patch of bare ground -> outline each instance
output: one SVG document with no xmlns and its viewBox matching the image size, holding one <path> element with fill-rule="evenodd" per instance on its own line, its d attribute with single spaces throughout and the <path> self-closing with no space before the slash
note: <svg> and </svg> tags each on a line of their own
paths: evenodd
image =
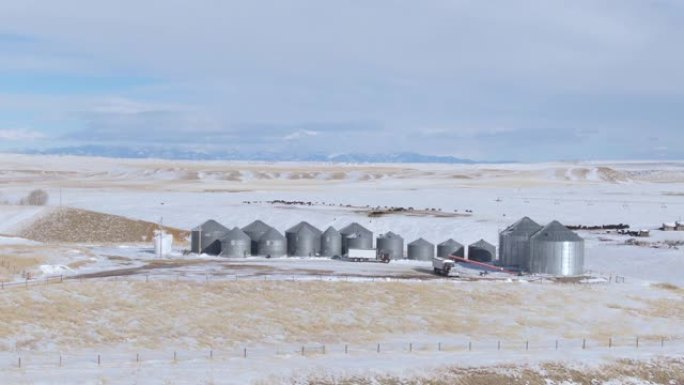
<svg viewBox="0 0 684 385">
<path fill-rule="evenodd" d="M 154 231 L 158 229 L 158 225 L 154 223 L 145 221 L 80 209 L 65 208 L 55 210 L 37 220 L 20 231 L 19 236 L 36 241 L 48 243 L 122 243 L 149 242 L 154 238 Z M 176 242 L 184 243 L 189 235 L 189 231 L 166 227 L 165 229 L 173 235 Z"/>
<path fill-rule="evenodd" d="M 519 385 L 597 385 L 610 383 L 635 384 L 679 385 L 684 384 L 684 360 L 673 358 L 658 358 L 644 361 L 624 360 L 593 367 L 576 366 L 560 363 L 547 363 L 539 367 L 517 366 L 501 366 L 470 368 L 453 367 L 442 369 L 436 374 L 408 377 L 400 377 L 385 375 L 371 375 L 341 376 L 321 374 L 310 375 L 304 378 L 298 377 L 282 380 L 273 379 L 257 382 L 258 385 L 290 384 L 325 385 L 494 385 L 502 384 Z"/>
</svg>

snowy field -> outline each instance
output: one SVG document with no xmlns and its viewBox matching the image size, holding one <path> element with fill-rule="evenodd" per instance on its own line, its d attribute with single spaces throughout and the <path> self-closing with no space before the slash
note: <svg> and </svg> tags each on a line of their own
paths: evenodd
<svg viewBox="0 0 684 385">
<path fill-rule="evenodd" d="M 448 368 L 456 384 L 458 374 L 473 375 L 472 368 L 510 380 L 526 370 L 561 384 L 568 368 L 579 368 L 605 383 L 682 383 L 666 368 L 679 369 L 684 348 L 684 232 L 657 231 L 662 223 L 680 220 L 684 212 L 684 163 L 625 162 L 486 165 L 366 165 L 187 162 L 0 155 L 0 267 L 2 324 L 0 328 L 0 377 L 11 383 L 42 384 L 81 383 L 209 384 L 344 383 L 395 383 L 401 379 L 421 382 Z M 480 276 L 476 270 L 462 268 L 447 280 L 432 274 L 429 262 L 393 261 L 389 264 L 355 263 L 317 258 L 302 258 L 226 260 L 218 257 L 183 255 L 188 243 L 177 240 L 173 256 L 159 260 L 149 242 L 69 242 L 54 240 L 43 242 L 25 238 L 31 225 L 62 210 L 79 209 L 116 216 L 187 230 L 211 218 L 233 228 L 260 219 L 282 231 L 304 220 L 322 229 L 358 222 L 377 234 L 392 231 L 403 236 L 406 244 L 420 237 L 437 244 L 451 237 L 465 245 L 483 239 L 497 245 L 498 232 L 524 215 L 544 224 L 554 219 L 568 225 L 629 224 L 632 229 L 650 229 L 652 236 L 633 242 L 631 237 L 603 231 L 580 231 L 586 242 L 586 278 L 561 282 L 542 277 Z M 51 195 L 47 207 L 17 205 L 21 198 L 39 187 Z M 368 215 L 386 207 L 413 208 L 410 212 Z M 631 365 L 639 366 L 642 374 L 665 369 L 661 377 L 648 379 Z M 567 383 L 584 383 L 581 378 L 567 375 Z M 556 374 L 548 365 L 561 365 Z"/>
</svg>

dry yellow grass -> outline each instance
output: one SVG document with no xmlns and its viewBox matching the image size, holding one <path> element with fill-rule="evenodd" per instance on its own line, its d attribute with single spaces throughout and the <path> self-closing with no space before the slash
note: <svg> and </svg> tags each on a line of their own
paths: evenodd
<svg viewBox="0 0 684 385">
<path fill-rule="evenodd" d="M 319 282 L 247 281 L 196 282 L 192 281 L 70 281 L 25 289 L 17 288 L 0 293 L 0 314 L 4 315 L 0 328 L 0 348 L 40 349 L 47 342 L 59 348 L 106 346 L 128 343 L 145 348 L 157 348 L 162 346 L 199 347 L 252 343 L 351 343 L 372 342 L 423 334 L 466 337 L 474 339 L 533 340 L 537 336 L 551 337 L 607 339 L 616 335 L 637 335 L 644 322 L 650 322 L 653 335 L 675 333 L 682 321 L 682 314 L 674 312 L 668 320 L 646 301 L 640 314 L 609 308 L 611 294 L 585 286 L 517 286 L 513 291 L 511 285 L 448 284 L 436 282 Z M 590 306 L 591 311 L 577 311 Z"/>
<path fill-rule="evenodd" d="M 24 238 L 42 242 L 104 243 L 113 242 L 150 242 L 154 236 L 154 231 L 159 227 L 155 223 L 131 219 L 119 216 L 79 209 L 65 208 L 66 209 L 55 210 L 49 214 L 39 219 L 21 231 L 19 235 Z M 189 235 L 188 231 L 166 227 L 166 231 L 172 234 L 176 242 L 184 243 Z"/>
<path fill-rule="evenodd" d="M 594 367 L 574 367 L 559 363 L 543 364 L 540 368 L 521 366 L 500 366 L 476 368 L 463 368 L 455 367 L 442 369 L 437 374 L 409 377 L 409 378 L 384 375 L 370 376 L 339 376 L 322 374 L 288 379 L 272 379 L 256 382 L 257 385 L 293 384 L 320 385 L 496 385 L 500 384 L 525 385 L 569 384 L 586 385 L 602 384 L 607 382 L 628 384 L 645 383 L 663 385 L 684 385 L 684 359 L 675 359 L 659 358 L 646 361 L 623 360 Z"/>
</svg>

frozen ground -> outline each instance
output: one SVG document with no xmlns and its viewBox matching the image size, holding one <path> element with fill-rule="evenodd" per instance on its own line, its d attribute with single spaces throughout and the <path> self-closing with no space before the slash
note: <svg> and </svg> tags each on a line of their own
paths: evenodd
<svg viewBox="0 0 684 385">
<path fill-rule="evenodd" d="M 141 161 L 0 155 L 0 278 L 6 282 L 1 311 L 5 314 L 22 305 L 28 310 L 16 314 L 0 336 L 4 351 L 0 357 L 0 374 L 14 383 L 74 383 L 73 373 L 80 373 L 79 383 L 209 383 L 288 382 L 298 373 L 333 373 L 337 376 L 383 374 L 414 376 L 448 365 L 537 365 L 550 360 L 565 364 L 610 363 L 622 357 L 644 360 L 659 355 L 682 357 L 681 326 L 684 322 L 684 267 L 683 233 L 654 231 L 661 223 L 679 220 L 684 210 L 684 163 L 566 163 L 523 165 L 453 166 L 439 165 L 351 165 Z M 21 229 L 62 205 L 122 216 L 188 229 L 212 217 L 232 228 L 260 218 L 282 231 L 304 219 L 321 228 L 357 221 L 377 234 L 391 230 L 404 236 L 407 243 L 421 236 L 437 244 L 450 237 L 466 245 L 482 238 L 496 244 L 498 231 L 526 214 L 542 224 L 554 219 L 570 225 L 628 224 L 634 229 L 652 229 L 652 236 L 639 245 L 627 244 L 630 237 L 598 231 L 581 231 L 587 242 L 587 267 L 596 284 L 572 284 L 493 275 L 480 280 L 476 272 L 463 269 L 457 273 L 474 280 L 440 279 L 431 274 L 429 263 L 396 261 L 389 264 L 361 264 L 312 258 L 227 260 L 181 254 L 185 245 L 180 243 L 171 259 L 158 260 L 149 244 L 71 243 L 42 244 L 15 237 Z M 373 351 L 374 342 L 405 345 L 410 341 L 434 343 L 441 339 L 462 347 L 474 340 L 476 348 L 469 354 L 427 350 L 417 353 Z M 229 306 L 232 296 L 191 301 L 204 285 L 236 285 L 256 288 L 244 297 L 256 304 L 251 314 L 244 308 Z M 196 358 L 179 360 L 151 359 L 138 366 L 127 362 L 138 350 L 148 348 L 145 357 L 172 357 L 172 349 L 183 350 L 193 357 L 205 355 L 211 344 L 216 351 L 217 359 Z M 509 340 L 519 347 L 526 339 L 539 339 L 544 348 L 480 352 L 480 345 Z M 45 188 L 50 194 L 50 207 L 27 207 L 14 204 L 34 188 Z M 398 298 L 383 295 L 386 285 L 396 285 L 405 298 L 431 306 L 400 305 L 404 316 L 385 309 Z M 636 334 L 653 340 L 640 348 L 598 349 L 610 336 L 632 342 Z M 343 290 L 348 285 L 362 285 L 366 293 L 355 297 L 340 293 L 340 300 L 349 303 L 326 310 L 336 288 Z M 289 354 L 257 355 L 247 360 L 227 356 L 245 346 L 269 352 L 282 345 Z M 570 338 L 576 348 L 585 335 L 593 348 L 556 351 L 548 346 L 557 338 Z M 414 215 L 397 214 L 369 217 L 369 210 L 379 206 L 414 207 Z M 337 347 L 337 353 L 296 355 L 300 345 L 315 347 L 326 342 Z M 298 296 L 257 304 L 274 286 Z M 342 339 L 371 347 L 348 356 L 338 353 Z M 231 341 L 220 343 L 220 324 L 241 319 L 245 326 L 230 329 Z M 84 309 L 81 322 L 55 315 L 73 307 Z M 155 316 L 167 319 L 160 328 L 130 322 Z M 200 315 L 223 308 L 225 320 L 214 324 Z M 164 338 L 166 344 L 146 346 L 140 337 L 151 333 Z M 158 304 L 149 290 L 163 292 L 172 289 L 177 293 Z M 280 334 L 278 325 L 286 320 L 306 325 Z M 348 328 L 342 328 L 336 315 L 339 308 L 346 309 Z M 319 301 L 307 302 L 306 290 L 321 290 Z M 52 362 L 60 353 L 71 357 L 60 369 Z M 291 314 L 286 317 L 271 311 L 286 303 Z M 270 204 L 273 200 L 312 202 L 304 205 Z M 92 360 L 98 353 L 110 360 L 99 367 Z M 451 317 L 458 321 L 451 326 L 434 326 Z M 317 313 L 316 331 L 305 324 Z M 24 284 L 28 273 L 32 285 L 11 287 L 9 282 Z M 64 284 L 53 279 L 43 286 L 44 278 L 64 276 Z M 337 340 L 319 331 L 339 330 Z M 188 331 L 200 327 L 207 341 Z M 68 334 L 72 330 L 89 330 L 81 336 Z M 16 368 L 19 355 L 26 361 L 22 369 Z M 466 330 L 463 322 L 482 326 Z M 441 293 L 437 301 L 429 297 L 432 292 Z M 462 293 L 478 293 L 475 301 Z M 371 325 L 385 325 L 381 332 Z M 421 284 L 419 293 L 409 290 Z"/>
</svg>

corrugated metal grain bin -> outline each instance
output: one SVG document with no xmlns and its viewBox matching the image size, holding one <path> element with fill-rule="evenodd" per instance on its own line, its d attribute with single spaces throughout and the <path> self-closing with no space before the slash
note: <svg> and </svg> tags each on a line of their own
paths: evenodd
<svg viewBox="0 0 684 385">
<path fill-rule="evenodd" d="M 574 276 L 584 274 L 584 253 L 585 249 L 584 240 L 575 233 L 567 228 L 557 221 L 553 221 L 533 235 L 530 239 L 530 272 L 535 273 L 565 276 Z"/>
<path fill-rule="evenodd" d="M 435 246 L 431 243 L 422 238 L 420 238 L 408 244 L 407 249 L 407 255 L 408 259 L 413 260 L 417 260 L 428 261 L 433 259 L 435 255 Z"/>
<path fill-rule="evenodd" d="M 342 236 L 339 231 L 332 227 L 329 227 L 321 236 L 321 245 L 320 252 L 321 256 L 333 257 L 336 256 L 342 256 Z"/>
<path fill-rule="evenodd" d="M 286 237 L 279 232 L 275 229 L 271 228 L 271 229 L 259 238 L 258 246 L 257 255 L 263 256 L 274 257 L 281 257 L 287 255 L 287 244 Z"/>
<path fill-rule="evenodd" d="M 499 258 L 502 266 L 517 268 L 523 270 L 529 270 L 530 248 L 530 237 L 543 227 L 527 217 L 524 217 L 500 233 L 499 240 Z"/>
<path fill-rule="evenodd" d="M 209 220 L 191 230 L 191 252 L 196 253 L 202 253 L 212 255 L 219 255 L 221 251 L 221 246 L 220 239 L 224 237 L 230 230 L 214 220 Z"/>
<path fill-rule="evenodd" d="M 340 230 L 342 237 L 342 253 L 347 254 L 349 248 L 360 249 L 373 249 L 373 233 L 369 230 L 357 223 L 353 223 Z"/>
<path fill-rule="evenodd" d="M 266 233 L 272 228 L 261 220 L 255 220 L 255 221 L 246 226 L 242 228 L 242 231 L 246 233 L 251 239 L 251 251 L 252 255 L 258 255 L 258 243 L 261 237 Z"/>
<path fill-rule="evenodd" d="M 391 260 L 404 259 L 404 239 L 400 236 L 392 232 L 387 233 L 379 236 L 376 240 L 376 248 L 379 255 L 382 256 L 387 255 Z"/>
<path fill-rule="evenodd" d="M 287 255 L 292 256 L 316 256 L 320 254 L 321 242 L 321 236 L 322 232 L 320 230 L 308 223 L 303 221 L 287 230 L 285 234 L 287 239 L 288 249 Z"/>
<path fill-rule="evenodd" d="M 468 246 L 468 260 L 487 263 L 491 262 L 496 259 L 496 247 L 482 239 L 481 240 Z"/>
<path fill-rule="evenodd" d="M 464 246 L 460 243 L 451 238 L 441 243 L 437 247 L 437 256 L 443 258 L 450 256 L 455 256 L 465 258 L 465 250 Z"/>
<path fill-rule="evenodd" d="M 251 238 L 239 228 L 235 227 L 226 234 L 221 240 L 221 252 L 219 256 L 231 258 L 242 258 L 251 256 Z"/>
</svg>

